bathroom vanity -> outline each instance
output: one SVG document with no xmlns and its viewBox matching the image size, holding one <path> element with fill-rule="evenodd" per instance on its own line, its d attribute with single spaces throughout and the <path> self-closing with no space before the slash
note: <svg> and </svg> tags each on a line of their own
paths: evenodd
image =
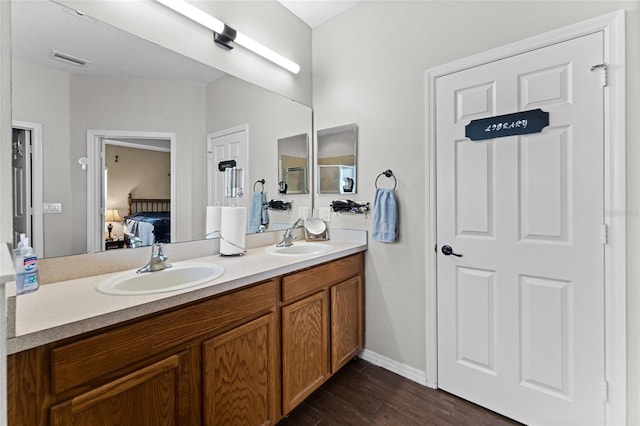
<svg viewBox="0 0 640 426">
<path fill-rule="evenodd" d="M 364 347 L 364 244 L 335 243 L 335 249 L 327 254 L 299 258 L 277 257 L 264 253 L 264 248 L 253 249 L 242 259 L 210 258 L 225 265 L 225 275 L 210 286 L 182 293 L 182 297 L 153 297 L 143 303 L 144 309 L 133 306 L 98 316 L 111 325 L 98 326 L 100 319 L 55 326 L 50 329 L 15 337 L 8 360 L 9 425 L 127 424 L 144 425 L 175 424 L 233 424 L 252 425 L 275 424 Z M 136 316 L 130 312 L 149 312 L 148 306 L 176 305 Z M 95 279 L 87 278 L 84 285 L 93 287 Z M 79 333 L 88 323 L 93 330 Z M 260 267 L 269 261 L 271 268 Z M 119 296 L 98 295 L 103 298 Z"/>
</svg>

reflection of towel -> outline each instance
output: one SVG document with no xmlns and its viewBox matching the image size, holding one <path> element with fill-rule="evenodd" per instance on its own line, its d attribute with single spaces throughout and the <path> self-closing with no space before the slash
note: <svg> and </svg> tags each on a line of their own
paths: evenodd
<svg viewBox="0 0 640 426">
<path fill-rule="evenodd" d="M 261 192 L 262 196 L 261 199 L 262 211 L 261 220 L 261 224 L 265 226 L 269 224 L 269 217 L 268 206 L 266 198 L 266 194 L 263 192 Z"/>
<path fill-rule="evenodd" d="M 398 235 L 398 221 L 397 208 L 395 196 L 395 192 L 393 189 L 377 188 L 375 193 L 374 204 L 372 237 L 374 241 L 390 243 L 395 242 Z"/>
<path fill-rule="evenodd" d="M 249 212 L 248 229 L 248 233 L 255 233 L 260 232 L 260 225 L 266 225 L 269 223 L 269 219 L 268 212 L 265 205 L 266 201 L 266 197 L 264 192 L 255 192 L 253 196 Z"/>
</svg>

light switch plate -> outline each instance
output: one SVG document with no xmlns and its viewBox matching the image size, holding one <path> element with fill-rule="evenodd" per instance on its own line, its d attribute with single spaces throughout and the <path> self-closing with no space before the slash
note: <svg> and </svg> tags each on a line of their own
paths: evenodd
<svg viewBox="0 0 640 426">
<path fill-rule="evenodd" d="M 62 212 L 62 204 L 60 203 L 43 203 L 43 213 L 46 214 L 61 214 Z"/>
</svg>

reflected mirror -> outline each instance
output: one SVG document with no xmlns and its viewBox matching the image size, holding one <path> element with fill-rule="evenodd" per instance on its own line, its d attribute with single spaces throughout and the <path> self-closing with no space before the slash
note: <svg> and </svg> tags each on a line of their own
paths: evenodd
<svg viewBox="0 0 640 426">
<path fill-rule="evenodd" d="M 33 210 L 33 214 L 14 218 L 14 232 L 28 232 L 39 257 L 52 257 L 127 247 L 120 242 L 125 232 L 122 222 L 129 213 L 129 200 L 165 200 L 167 204 L 159 210 L 169 210 L 170 228 L 164 239 L 178 242 L 204 238 L 208 183 L 207 138 L 211 133 L 240 126 L 247 129 L 246 197 L 237 201 L 237 205 L 248 205 L 254 180 L 265 179 L 266 198 L 278 198 L 279 169 L 273 161 L 265 161 L 277 152 L 278 139 L 312 131 L 312 113 L 309 107 L 237 78 L 50 1 L 13 1 L 12 6 L 12 126 L 19 131 L 14 145 L 31 160 L 30 167 L 21 166 L 26 181 L 23 211 Z M 280 223 L 290 223 L 293 212 L 279 212 L 272 215 L 268 230 Z M 312 207 L 309 193 L 295 196 L 294 207 Z M 287 114 L 279 113 L 285 103 Z M 140 210 L 156 210 L 141 206 Z"/>
<path fill-rule="evenodd" d="M 321 130 L 317 131 L 317 155 L 318 193 L 327 194 L 353 194 L 357 192 L 356 160 L 357 144 L 357 127 L 355 123 Z"/>
<path fill-rule="evenodd" d="M 283 138 L 278 140 L 278 164 L 279 176 L 278 189 L 280 194 L 304 194 L 308 193 L 308 187 L 307 183 L 308 179 L 307 174 L 309 160 L 308 155 L 308 134 L 304 133 L 299 135 Z"/>
</svg>

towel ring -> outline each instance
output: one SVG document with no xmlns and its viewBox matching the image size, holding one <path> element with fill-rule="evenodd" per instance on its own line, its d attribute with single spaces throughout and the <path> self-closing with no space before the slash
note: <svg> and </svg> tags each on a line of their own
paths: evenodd
<svg viewBox="0 0 640 426">
<path fill-rule="evenodd" d="M 389 169 L 386 170 L 378 175 L 375 181 L 375 187 L 378 188 L 378 179 L 382 176 L 384 175 L 385 176 L 388 178 L 393 177 L 394 181 L 394 185 L 393 190 L 395 190 L 397 186 L 397 180 L 395 176 L 391 170 Z"/>
<path fill-rule="evenodd" d="M 263 192 L 264 190 L 264 184 L 266 183 L 265 179 L 260 179 L 262 180 L 257 180 L 254 184 L 253 188 L 253 192 L 256 192 L 256 186 L 259 182 L 262 186 L 261 187 L 261 191 L 259 192 Z"/>
</svg>

